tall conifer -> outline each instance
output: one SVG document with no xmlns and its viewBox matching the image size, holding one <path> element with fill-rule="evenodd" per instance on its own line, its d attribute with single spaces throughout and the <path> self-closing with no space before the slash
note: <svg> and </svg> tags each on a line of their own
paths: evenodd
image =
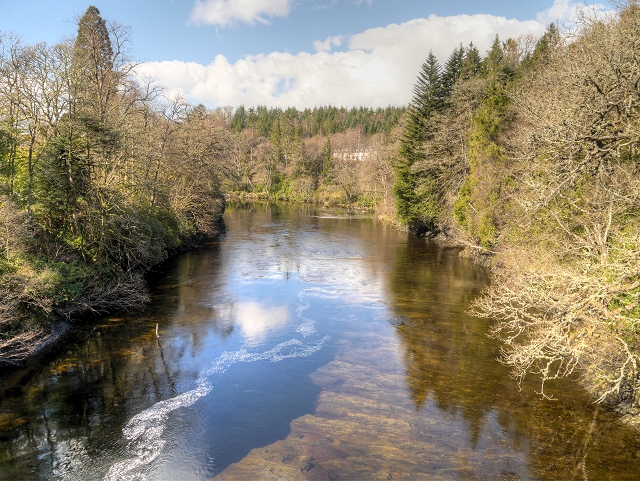
<svg viewBox="0 0 640 481">
<path fill-rule="evenodd" d="M 479 73 L 482 62 L 482 59 L 478 50 L 472 42 L 471 42 L 465 50 L 464 57 L 461 67 L 461 72 L 460 77 L 464 80 L 468 80 L 474 77 Z"/>
<path fill-rule="evenodd" d="M 465 50 L 461 43 L 461 45 L 453 51 L 446 62 L 442 76 L 442 93 L 445 98 L 451 95 L 451 93 L 456 82 L 460 76 L 465 55 Z"/>
<path fill-rule="evenodd" d="M 413 90 L 413 98 L 408 109 L 408 118 L 402 138 L 398 157 L 395 164 L 396 180 L 393 190 L 399 219 L 407 224 L 412 228 L 419 228 L 419 224 L 424 222 L 420 199 L 416 192 L 416 187 L 419 181 L 419 176 L 412 167 L 422 156 L 422 147 L 424 142 L 430 138 L 433 133 L 434 129 L 431 119 L 432 114 L 442 108 L 444 104 L 441 76 L 441 68 L 435 56 L 430 52 L 422 67 Z"/>
<path fill-rule="evenodd" d="M 92 116 L 101 122 L 105 121 L 106 105 L 113 93 L 118 80 L 115 75 L 113 67 L 114 54 L 108 28 L 105 20 L 101 17 L 100 12 L 95 6 L 90 6 L 78 22 L 78 31 L 74 46 L 72 63 L 75 104 L 75 112 L 82 112 L 83 117 Z"/>
</svg>

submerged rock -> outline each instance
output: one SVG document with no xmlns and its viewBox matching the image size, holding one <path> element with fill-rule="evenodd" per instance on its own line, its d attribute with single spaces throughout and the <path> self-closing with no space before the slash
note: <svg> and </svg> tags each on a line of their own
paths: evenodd
<svg viewBox="0 0 640 481">
<path fill-rule="evenodd" d="M 22 418 L 13 416 L 12 414 L 6 413 L 0 413 L 0 432 L 6 432 L 11 431 L 17 428 L 26 423 L 26 421 Z"/>
</svg>

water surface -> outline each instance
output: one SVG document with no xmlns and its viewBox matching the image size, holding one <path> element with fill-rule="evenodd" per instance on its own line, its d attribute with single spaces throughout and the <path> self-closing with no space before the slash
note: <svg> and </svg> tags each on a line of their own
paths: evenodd
<svg viewBox="0 0 640 481">
<path fill-rule="evenodd" d="M 545 387 L 556 399 L 541 399 L 535 378 L 519 386 L 495 360 L 501 346 L 486 337 L 488 322 L 464 314 L 487 281 L 484 271 L 458 257 L 458 251 L 408 236 L 365 216 L 337 210 L 268 205 L 230 207 L 225 216 L 227 234 L 168 262 L 152 275 L 153 302 L 142 312 L 108 317 L 81 330 L 67 348 L 32 367 L 0 378 L 0 480 L 101 480 L 304 479 L 317 480 L 386 479 L 509 480 L 640 479 L 640 434 L 622 425 L 615 414 L 595 405 L 576 383 L 558 382 Z"/>
</svg>

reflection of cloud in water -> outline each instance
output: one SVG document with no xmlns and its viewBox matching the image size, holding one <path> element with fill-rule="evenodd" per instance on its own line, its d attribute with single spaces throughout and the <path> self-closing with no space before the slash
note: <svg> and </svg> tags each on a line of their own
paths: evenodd
<svg viewBox="0 0 640 481">
<path fill-rule="evenodd" d="M 325 285 L 325 289 L 315 291 L 315 295 L 327 294 L 340 297 L 350 304 L 362 304 L 360 305 L 382 303 L 385 296 L 385 292 L 381 277 L 375 275 L 369 268 L 369 263 L 366 259 L 349 258 L 345 259 L 338 259 L 328 262 L 323 260 L 311 261 L 304 265 L 299 274 L 299 279 L 305 282 Z"/>
<path fill-rule="evenodd" d="M 264 232 L 261 237 L 255 236 L 250 238 L 251 247 L 236 246 L 234 250 L 234 265 L 230 272 L 239 273 L 238 283 L 250 283 L 257 279 L 270 279 L 277 282 L 293 276 L 304 282 L 324 285 L 347 302 L 351 304 L 362 304 L 381 303 L 385 297 L 386 290 L 378 259 L 369 258 L 367 246 L 354 242 L 354 238 L 322 232 L 315 232 L 310 235 L 287 237 L 281 232 Z"/>
<path fill-rule="evenodd" d="M 272 330 L 286 326 L 290 319 L 289 312 L 285 306 L 264 306 L 255 301 L 243 301 L 220 306 L 217 306 L 221 316 L 231 320 L 240 327 L 246 339 L 247 345 L 257 345 L 264 342 L 267 338 Z"/>
</svg>

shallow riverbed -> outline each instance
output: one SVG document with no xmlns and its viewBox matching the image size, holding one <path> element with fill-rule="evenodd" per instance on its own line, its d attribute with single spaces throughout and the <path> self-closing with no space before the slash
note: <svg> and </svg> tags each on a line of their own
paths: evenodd
<svg viewBox="0 0 640 481">
<path fill-rule="evenodd" d="M 143 312 L 109 317 L 84 328 L 67 348 L 27 369 L 0 377 L 0 480 L 234 480 L 267 479 L 354 480 L 365 479 L 640 480 L 640 433 L 621 424 L 617 415 L 595 405 L 576 383 L 556 382 L 544 387 L 556 400 L 542 400 L 535 378 L 519 386 L 496 360 L 500 346 L 486 337 L 489 322 L 465 315 L 469 303 L 488 281 L 483 270 L 458 257 L 458 251 L 409 236 L 370 218 L 333 209 L 268 205 L 232 206 L 225 215 L 227 234 L 168 262 L 151 275 L 152 303 Z"/>
</svg>

